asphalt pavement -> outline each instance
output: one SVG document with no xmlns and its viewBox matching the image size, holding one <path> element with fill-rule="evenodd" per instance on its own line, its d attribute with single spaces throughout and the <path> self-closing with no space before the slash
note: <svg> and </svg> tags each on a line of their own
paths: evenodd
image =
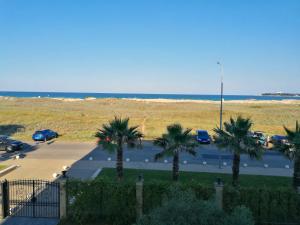
<svg viewBox="0 0 300 225">
<path fill-rule="evenodd" d="M 225 165 L 230 166 L 232 162 L 232 154 L 229 150 L 223 149 L 218 149 L 215 145 L 211 144 L 212 145 L 202 145 L 196 149 L 197 155 L 193 156 L 184 152 L 180 154 L 180 162 L 188 164 L 201 164 L 214 165 L 223 167 Z M 246 165 L 247 163 L 247 167 L 261 167 L 263 168 L 267 166 L 269 168 L 284 168 L 287 166 L 292 169 L 293 164 L 291 161 L 284 157 L 281 153 L 269 150 L 264 153 L 261 160 L 256 160 L 251 159 L 248 155 L 241 155 L 241 166 Z M 125 148 L 124 155 L 124 161 L 128 160 L 132 162 L 154 162 L 154 156 L 162 150 L 155 146 L 154 147 L 151 143 L 147 142 L 143 144 L 143 149 L 129 149 Z M 115 154 L 110 154 L 109 152 L 105 151 L 100 148 L 96 148 L 83 158 L 83 160 L 89 160 L 91 156 L 93 160 L 109 160 L 109 157 L 113 162 L 116 158 Z M 157 161 L 158 162 L 165 162 L 166 159 L 169 163 L 172 159 L 172 157 L 166 157 Z"/>
<path fill-rule="evenodd" d="M 64 166 L 71 167 L 69 174 L 74 177 L 79 178 L 88 178 L 92 176 L 97 169 L 105 167 L 114 167 L 115 163 L 115 155 L 103 150 L 94 143 L 88 143 L 62 142 L 58 139 L 45 143 L 28 143 L 31 145 L 22 152 L 10 153 L 2 153 L 0 156 L 0 163 L 4 165 L 19 165 L 17 169 L 0 178 L 3 179 L 48 179 L 46 180 L 57 179 L 52 175 L 55 173 L 60 174 Z M 201 145 L 198 149 L 195 157 L 183 152 L 180 156 L 181 169 L 187 171 L 220 172 L 231 173 L 232 155 L 229 150 L 219 150 L 216 145 Z M 252 174 L 292 176 L 292 171 L 293 163 L 287 159 L 280 153 L 271 151 L 267 151 L 261 160 L 252 160 L 246 155 L 241 155 L 241 173 Z M 168 157 L 154 162 L 154 155 L 162 150 L 157 147 L 152 145 L 151 142 L 143 142 L 143 149 L 124 149 L 124 164 L 127 168 L 171 170 L 172 157 Z M 15 158 L 19 154 L 19 159 Z"/>
</svg>

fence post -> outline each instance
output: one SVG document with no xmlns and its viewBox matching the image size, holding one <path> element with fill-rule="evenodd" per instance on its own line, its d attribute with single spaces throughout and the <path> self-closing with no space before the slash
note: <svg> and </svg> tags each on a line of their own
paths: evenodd
<svg viewBox="0 0 300 225">
<path fill-rule="evenodd" d="M 138 177 L 138 181 L 136 183 L 136 214 L 138 220 L 142 215 L 143 213 L 143 177 L 141 175 Z"/>
<path fill-rule="evenodd" d="M 60 217 L 61 219 L 65 217 L 66 217 L 67 213 L 67 195 L 66 184 L 66 180 L 67 179 L 63 178 L 59 180 L 59 185 L 60 189 L 59 187 L 60 193 Z"/>
<path fill-rule="evenodd" d="M 215 202 L 218 209 L 223 210 L 223 187 L 224 187 L 223 183 L 219 177 L 215 183 L 214 182 L 215 192 Z"/>
<path fill-rule="evenodd" d="M 0 218 L 3 219 L 7 217 L 8 215 L 8 207 L 9 209 L 8 203 L 9 199 L 7 198 L 9 198 L 8 194 L 9 196 L 8 187 L 8 182 L 7 180 L 3 180 L 5 181 L 1 182 L 1 197 L 0 201 L 1 209 L 0 214 L 1 212 Z"/>
<path fill-rule="evenodd" d="M 4 219 L 4 206 L 3 197 L 4 199 L 3 190 L 3 183 L 1 180 L 1 182 L 0 189 L 1 187 L 0 192 L 0 219 Z"/>
</svg>

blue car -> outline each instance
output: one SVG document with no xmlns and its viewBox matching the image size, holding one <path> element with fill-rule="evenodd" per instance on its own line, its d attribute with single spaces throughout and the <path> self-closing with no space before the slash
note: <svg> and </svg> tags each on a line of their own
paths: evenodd
<svg viewBox="0 0 300 225">
<path fill-rule="evenodd" d="M 211 140 L 211 139 L 207 131 L 205 130 L 197 130 L 197 134 L 196 139 L 199 143 L 204 144 L 210 144 Z"/>
<path fill-rule="evenodd" d="M 272 135 L 270 142 L 274 144 L 284 144 L 288 143 L 287 136 L 279 135 L 274 135 L 273 137 Z"/>
<path fill-rule="evenodd" d="M 32 139 L 35 141 L 47 141 L 58 137 L 58 133 L 54 131 L 47 129 L 45 130 L 36 131 L 32 136 Z"/>
</svg>

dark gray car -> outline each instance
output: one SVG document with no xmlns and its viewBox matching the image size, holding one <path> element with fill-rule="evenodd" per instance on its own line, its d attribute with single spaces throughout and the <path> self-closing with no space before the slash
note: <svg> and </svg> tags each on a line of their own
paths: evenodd
<svg viewBox="0 0 300 225">
<path fill-rule="evenodd" d="M 0 151 L 12 152 L 22 150 L 24 144 L 20 141 L 18 141 L 5 137 L 1 137 L 0 140 Z"/>
</svg>

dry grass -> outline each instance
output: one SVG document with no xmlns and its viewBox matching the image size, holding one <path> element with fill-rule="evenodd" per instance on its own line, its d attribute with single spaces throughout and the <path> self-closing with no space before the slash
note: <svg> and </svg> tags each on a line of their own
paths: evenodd
<svg viewBox="0 0 300 225">
<path fill-rule="evenodd" d="M 113 118 L 114 115 L 125 117 L 130 117 L 132 125 L 139 125 L 146 136 L 146 139 L 151 139 L 160 135 L 168 124 L 178 122 L 187 127 L 195 129 L 206 129 L 210 131 L 219 124 L 219 105 L 214 103 L 204 103 L 182 102 L 175 103 L 153 102 L 147 102 L 116 99 L 100 99 L 92 101 L 85 101 L 67 102 L 59 100 L 49 99 L 20 99 L 13 98 L 9 99 L 0 99 L 0 134 L 7 134 L 23 140 L 29 140 L 33 132 L 38 129 L 49 128 L 57 131 L 62 135 L 61 139 L 68 141 L 94 141 L 93 135 L 102 124 Z M 231 116 L 243 115 L 252 118 L 255 130 L 261 130 L 269 134 L 283 134 L 282 124 L 293 128 L 297 119 L 300 119 L 300 105 L 296 104 L 285 104 L 237 103 L 225 103 L 224 112 L 224 120 L 226 120 Z"/>
</svg>

